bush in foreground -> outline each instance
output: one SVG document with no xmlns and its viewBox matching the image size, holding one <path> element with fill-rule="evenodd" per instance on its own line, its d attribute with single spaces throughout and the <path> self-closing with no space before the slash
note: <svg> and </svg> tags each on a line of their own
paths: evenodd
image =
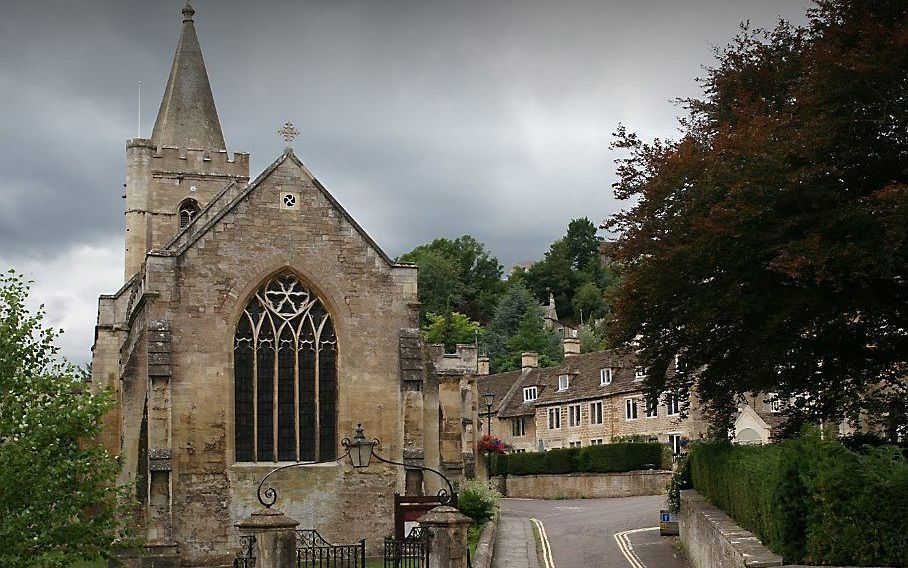
<svg viewBox="0 0 908 568">
<path fill-rule="evenodd" d="M 67 568 L 76 561 L 93 559 L 106 554 L 123 534 L 119 519 L 123 502 L 114 485 L 119 466 L 95 440 L 101 429 L 101 420 L 113 403 L 108 393 L 91 394 L 73 366 L 58 361 L 55 340 L 59 333 L 44 326 L 42 309 L 32 314 L 27 307 L 28 283 L 19 275 L 11 271 L 0 275 L 0 544 L 0 566 L 19 567 Z"/>
<path fill-rule="evenodd" d="M 475 480 L 465 482 L 461 490 L 458 494 L 458 507 L 461 512 L 473 519 L 475 523 L 482 524 L 491 519 L 494 515 L 500 501 L 501 495 L 485 483 Z"/>
<path fill-rule="evenodd" d="M 753 532 L 770 548 L 784 557 L 787 562 L 841 565 L 908 566 L 908 463 L 897 449 L 884 447 L 868 450 L 866 454 L 857 454 L 836 441 L 822 441 L 815 434 L 768 446 L 735 446 L 725 443 L 698 444 L 691 453 L 690 461 L 692 485 L 711 502 L 725 511 L 743 527 Z"/>
</svg>

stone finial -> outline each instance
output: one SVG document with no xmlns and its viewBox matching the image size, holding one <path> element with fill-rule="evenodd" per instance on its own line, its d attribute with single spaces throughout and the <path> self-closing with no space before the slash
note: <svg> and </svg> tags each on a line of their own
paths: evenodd
<svg viewBox="0 0 908 568">
<path fill-rule="evenodd" d="M 195 11 L 191 5 L 189 0 L 187 0 L 186 4 L 182 10 L 183 18 L 183 22 L 193 21 L 193 17 L 195 13 Z"/>
</svg>

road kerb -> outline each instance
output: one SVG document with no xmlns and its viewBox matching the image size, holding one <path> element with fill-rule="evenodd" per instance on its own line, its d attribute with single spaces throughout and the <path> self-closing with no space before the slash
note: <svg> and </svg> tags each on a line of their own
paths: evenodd
<svg viewBox="0 0 908 568">
<path fill-rule="evenodd" d="M 628 535 L 635 533 L 647 531 L 658 530 L 660 527 L 648 527 L 644 528 L 634 529 L 620 532 L 613 535 L 620 551 L 628 561 L 632 568 L 647 568 L 639 558 L 633 551 L 633 547 L 629 540 Z"/>
<path fill-rule="evenodd" d="M 537 529 L 538 529 L 541 541 L 543 556 L 543 561 L 545 565 L 545 568 L 555 568 L 554 562 L 552 557 L 551 548 L 542 522 L 534 518 L 530 518 L 531 521 Z"/>
</svg>

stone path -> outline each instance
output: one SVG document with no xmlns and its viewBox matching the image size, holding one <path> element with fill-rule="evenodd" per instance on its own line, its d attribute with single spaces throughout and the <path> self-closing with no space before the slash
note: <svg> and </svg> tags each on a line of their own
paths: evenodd
<svg viewBox="0 0 908 568">
<path fill-rule="evenodd" d="M 502 515 L 497 531 L 492 568 L 539 568 L 534 535 L 532 525 L 529 519 L 511 516 Z"/>
</svg>

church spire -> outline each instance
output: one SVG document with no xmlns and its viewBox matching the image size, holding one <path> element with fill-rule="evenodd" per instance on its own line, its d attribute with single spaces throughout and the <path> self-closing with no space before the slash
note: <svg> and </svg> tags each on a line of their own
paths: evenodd
<svg viewBox="0 0 908 568">
<path fill-rule="evenodd" d="M 159 146 L 163 145 L 214 150 L 221 150 L 226 148 L 200 46 L 194 25 L 195 11 L 188 1 L 183 9 L 183 27 L 162 101 L 152 134 L 152 141 Z"/>
</svg>

